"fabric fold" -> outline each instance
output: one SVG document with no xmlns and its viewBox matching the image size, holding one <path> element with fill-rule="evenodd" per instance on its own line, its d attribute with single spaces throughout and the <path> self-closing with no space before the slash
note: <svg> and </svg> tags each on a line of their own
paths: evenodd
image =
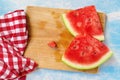
<svg viewBox="0 0 120 80">
<path fill-rule="evenodd" d="M 14 11 L 4 15 L 5 16 L 0 16 L 0 80 L 25 80 L 26 76 L 25 75 L 33 71 L 37 66 L 37 64 L 32 60 L 28 58 L 23 57 L 23 54 L 26 48 L 27 44 L 28 36 L 28 32 L 26 22 L 26 15 L 24 11 L 25 10 L 18 10 Z"/>
</svg>

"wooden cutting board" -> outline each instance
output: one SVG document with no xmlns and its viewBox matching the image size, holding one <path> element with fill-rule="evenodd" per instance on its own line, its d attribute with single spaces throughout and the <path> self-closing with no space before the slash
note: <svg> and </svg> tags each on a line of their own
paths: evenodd
<svg viewBox="0 0 120 80">
<path fill-rule="evenodd" d="M 63 9 L 48 8 L 42 7 L 32 6 L 28 6 L 26 11 L 27 15 L 27 22 L 29 26 L 28 31 L 29 29 L 29 42 L 26 50 L 24 56 L 32 59 L 36 62 L 38 63 L 38 67 L 41 68 L 53 69 L 58 70 L 76 71 L 80 71 L 92 73 L 96 73 L 98 70 L 98 68 L 93 69 L 89 70 L 77 70 L 70 67 L 66 65 L 62 62 L 61 61 L 62 54 L 66 51 L 65 50 L 73 38 L 73 37 L 68 31 L 65 27 L 61 19 L 61 14 L 69 11 L 71 10 Z M 55 41 L 57 44 L 58 48 L 55 49 L 48 46 L 48 43 L 52 41 Z M 105 26 L 105 15 L 103 13 L 99 13 L 100 18 L 103 26 Z"/>
</svg>

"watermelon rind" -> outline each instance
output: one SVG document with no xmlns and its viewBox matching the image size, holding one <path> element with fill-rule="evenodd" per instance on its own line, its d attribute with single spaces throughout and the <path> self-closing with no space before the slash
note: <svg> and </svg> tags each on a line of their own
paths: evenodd
<svg viewBox="0 0 120 80">
<path fill-rule="evenodd" d="M 64 54 L 62 57 L 62 61 L 69 66 L 73 68 L 78 69 L 84 70 L 91 69 L 95 68 L 99 66 L 109 59 L 112 55 L 114 53 L 111 51 L 109 51 L 106 53 L 105 54 L 101 59 L 98 59 L 100 60 L 92 64 L 87 64 L 89 65 L 85 64 L 87 65 L 83 64 L 80 64 L 79 62 L 79 64 L 71 61 L 68 59 L 64 57 Z"/>
<path fill-rule="evenodd" d="M 79 35 L 73 28 L 68 20 L 66 16 L 66 14 L 62 14 L 62 19 L 65 25 L 65 26 L 73 36 L 75 36 Z M 94 35 L 93 37 L 100 41 L 103 41 L 104 39 L 104 35 L 103 34 L 101 35 Z"/>
<path fill-rule="evenodd" d="M 66 16 L 66 14 L 62 14 L 62 18 L 64 23 L 66 27 L 73 36 L 75 36 L 79 34 L 73 29 Z"/>
<path fill-rule="evenodd" d="M 95 38 L 100 41 L 103 41 L 104 39 L 104 35 L 95 35 L 97 36 L 92 36 Z"/>
</svg>

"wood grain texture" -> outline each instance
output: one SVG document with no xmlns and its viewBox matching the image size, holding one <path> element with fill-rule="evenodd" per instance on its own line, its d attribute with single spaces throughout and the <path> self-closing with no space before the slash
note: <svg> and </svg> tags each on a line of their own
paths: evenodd
<svg viewBox="0 0 120 80">
<path fill-rule="evenodd" d="M 77 70 L 70 67 L 69 67 L 62 62 L 61 63 L 61 59 L 62 55 L 69 44 L 73 38 L 73 37 L 68 31 L 65 27 L 64 24 L 61 19 L 61 14 L 69 11 L 71 10 L 63 9 L 48 8 L 42 7 L 32 6 L 28 6 L 26 10 L 27 15 L 27 19 L 29 27 L 29 42 L 26 50 L 24 56 L 32 59 L 37 62 L 39 66 L 37 67 L 42 68 L 44 68 L 58 70 L 76 71 L 80 71 L 84 72 L 95 73 L 98 71 L 98 68 L 93 69 L 89 70 Z M 48 43 L 52 41 L 56 41 L 57 45 L 58 48 L 52 48 L 48 46 Z M 103 26 L 105 26 L 105 15 L 103 13 L 99 13 L 100 18 Z"/>
</svg>

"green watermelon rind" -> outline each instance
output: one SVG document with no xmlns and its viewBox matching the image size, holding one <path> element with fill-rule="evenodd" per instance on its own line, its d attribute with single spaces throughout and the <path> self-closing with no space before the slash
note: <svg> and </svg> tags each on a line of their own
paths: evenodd
<svg viewBox="0 0 120 80">
<path fill-rule="evenodd" d="M 77 36 L 78 34 L 72 27 L 66 16 L 66 14 L 62 14 L 62 19 L 66 27 L 73 36 Z M 98 35 L 92 36 L 95 38 L 100 41 L 103 41 L 104 39 L 104 35 L 102 34 L 103 35 Z"/>
<path fill-rule="evenodd" d="M 113 54 L 113 52 L 112 51 L 108 51 L 100 60 L 93 64 L 85 65 L 81 64 L 77 64 L 73 62 L 72 62 L 66 58 L 65 58 L 63 54 L 62 58 L 62 62 L 63 62 L 69 66 L 73 68 L 78 69 L 84 70 L 91 69 L 98 67 L 110 58 Z"/>
<path fill-rule="evenodd" d="M 104 35 L 95 35 L 97 36 L 92 36 L 95 38 L 100 41 L 104 41 Z"/>
<path fill-rule="evenodd" d="M 73 36 L 75 36 L 79 34 L 73 29 L 71 25 L 67 19 L 66 14 L 62 14 L 62 18 L 64 23 L 66 27 Z"/>
</svg>

